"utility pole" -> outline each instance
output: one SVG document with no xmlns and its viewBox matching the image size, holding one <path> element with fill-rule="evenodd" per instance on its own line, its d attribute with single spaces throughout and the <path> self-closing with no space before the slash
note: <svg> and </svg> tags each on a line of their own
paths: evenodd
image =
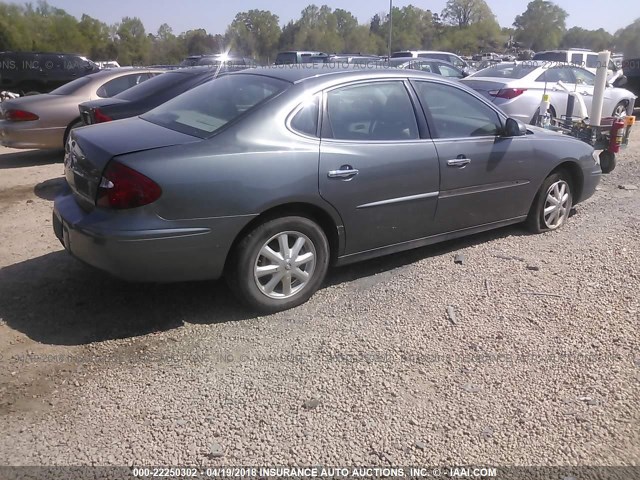
<svg viewBox="0 0 640 480">
<path fill-rule="evenodd" d="M 389 17 L 389 30 L 388 51 L 388 56 L 389 60 L 391 58 L 392 40 L 392 29 L 393 27 L 392 22 L 392 18 L 393 0 L 390 0 Z"/>
</svg>

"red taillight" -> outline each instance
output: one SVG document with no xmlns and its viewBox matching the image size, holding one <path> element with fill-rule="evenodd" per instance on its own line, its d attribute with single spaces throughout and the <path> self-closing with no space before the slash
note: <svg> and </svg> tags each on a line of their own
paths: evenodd
<svg viewBox="0 0 640 480">
<path fill-rule="evenodd" d="M 517 97 L 524 93 L 528 89 L 510 88 L 505 89 L 489 91 L 489 95 L 496 97 L 508 99 L 512 99 Z"/>
<path fill-rule="evenodd" d="M 98 190 L 96 203 L 98 206 L 116 209 L 125 209 L 134 208 L 149 204 L 155 201 L 160 197 L 162 192 L 160 187 L 153 181 L 144 175 L 122 164 L 112 160 L 107 166 L 105 170 Z"/>
<path fill-rule="evenodd" d="M 94 109 L 94 117 L 95 123 L 99 123 L 108 122 L 114 120 L 109 116 L 107 115 L 98 108 Z"/>
<path fill-rule="evenodd" d="M 32 121 L 37 120 L 40 118 L 35 114 L 27 111 L 15 109 L 10 109 L 5 112 L 5 119 L 9 121 Z"/>
</svg>

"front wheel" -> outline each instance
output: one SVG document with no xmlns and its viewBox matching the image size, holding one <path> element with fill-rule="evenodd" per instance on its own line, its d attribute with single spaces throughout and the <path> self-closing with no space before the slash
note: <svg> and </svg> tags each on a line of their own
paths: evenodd
<svg viewBox="0 0 640 480">
<path fill-rule="evenodd" d="M 562 172 L 552 174 L 546 178 L 537 194 L 535 198 L 526 222 L 529 229 L 535 233 L 539 233 L 547 231 L 556 230 L 565 224 L 569 216 L 570 211 L 572 207 L 572 194 L 571 185 L 568 176 Z"/>
<path fill-rule="evenodd" d="M 304 217 L 290 216 L 270 220 L 258 226 L 241 239 L 232 255 L 226 278 L 232 291 L 239 299 L 255 309 L 267 313 L 271 313 L 295 307 L 307 301 L 320 286 L 327 272 L 329 260 L 329 245 L 323 230 L 313 221 Z"/>
<path fill-rule="evenodd" d="M 623 117 L 627 115 L 627 103 L 626 101 L 622 101 L 617 104 L 613 112 L 612 116 L 616 118 L 618 118 Z"/>
</svg>

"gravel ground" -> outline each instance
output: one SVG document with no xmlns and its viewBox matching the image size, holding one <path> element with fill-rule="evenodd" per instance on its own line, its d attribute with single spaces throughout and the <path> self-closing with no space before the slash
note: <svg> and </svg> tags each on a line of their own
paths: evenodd
<svg viewBox="0 0 640 480">
<path fill-rule="evenodd" d="M 640 185 L 640 127 L 630 148 L 620 155 L 617 170 L 605 178 L 594 198 L 584 203 L 561 231 L 537 236 L 513 227 L 331 271 L 325 286 L 303 307 L 271 316 L 256 316 L 236 304 L 222 281 L 161 286 L 124 284 L 83 266 L 64 253 L 50 228 L 51 200 L 61 184 L 60 153 L 0 151 L 0 419 L 0 465 L 127 465 L 134 464 L 231 465 L 345 465 L 473 464 L 494 465 L 640 465 L 639 315 L 640 305 L 640 191 L 630 188 Z M 456 254 L 464 255 L 462 264 L 453 262 Z"/>
</svg>

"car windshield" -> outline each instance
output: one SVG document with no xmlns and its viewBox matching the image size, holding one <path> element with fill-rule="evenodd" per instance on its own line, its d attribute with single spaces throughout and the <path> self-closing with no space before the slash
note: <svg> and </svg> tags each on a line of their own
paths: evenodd
<svg viewBox="0 0 640 480">
<path fill-rule="evenodd" d="M 76 91 L 90 83 L 91 79 L 85 76 L 77 79 L 65 84 L 58 88 L 50 92 L 50 94 L 55 95 L 67 95 L 75 93 Z"/>
<path fill-rule="evenodd" d="M 260 75 L 229 75 L 220 78 L 213 82 L 209 82 L 185 93 L 144 114 L 141 118 L 164 127 L 201 138 L 208 138 L 226 125 L 254 108 L 258 105 L 286 89 L 289 84 L 284 81 Z"/>
<path fill-rule="evenodd" d="M 145 81 L 114 96 L 114 98 L 128 101 L 132 101 L 152 96 L 172 86 L 181 83 L 192 76 L 178 72 L 167 72 L 169 73 L 164 73 Z"/>
<path fill-rule="evenodd" d="M 497 78 L 520 79 L 534 71 L 539 66 L 527 64 L 501 63 L 483 69 L 470 76 L 473 77 L 484 77 Z"/>
</svg>

